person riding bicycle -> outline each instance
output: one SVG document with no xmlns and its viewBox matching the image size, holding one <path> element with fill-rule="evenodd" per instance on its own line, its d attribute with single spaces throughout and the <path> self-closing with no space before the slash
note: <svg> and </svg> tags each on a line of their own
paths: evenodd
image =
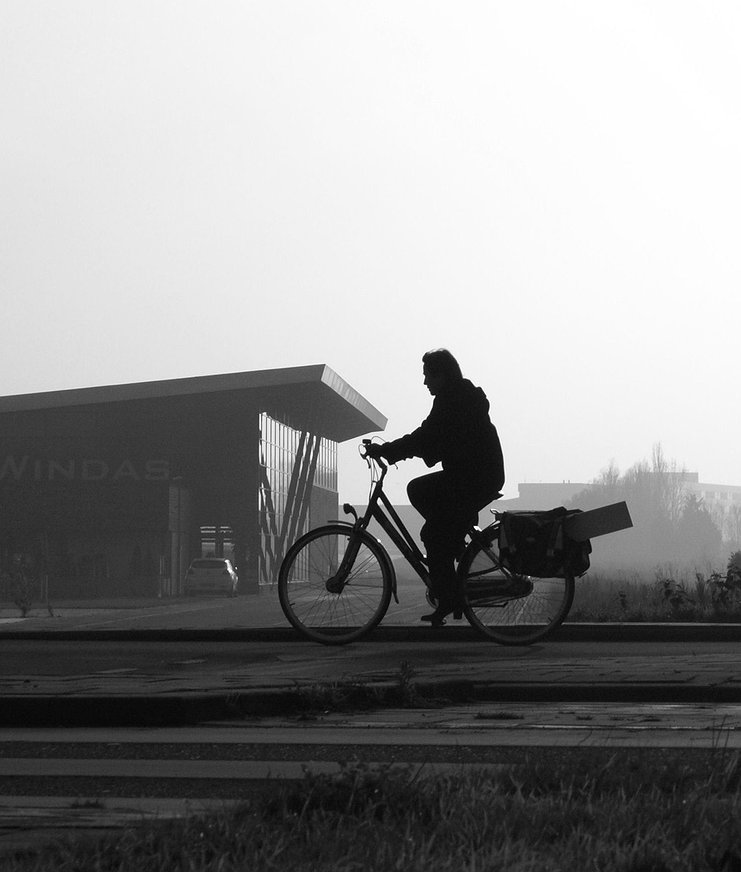
<svg viewBox="0 0 741 872">
<path fill-rule="evenodd" d="M 382 458 L 393 464 L 404 459 L 420 456 L 430 468 L 440 462 L 443 470 L 412 479 L 406 489 L 411 503 L 426 520 L 420 533 L 426 549 L 432 594 L 439 604 L 433 613 L 421 617 L 435 625 L 443 624 L 445 616 L 457 609 L 454 560 L 463 550 L 465 533 L 478 519 L 478 512 L 499 496 L 505 480 L 503 453 L 497 431 L 489 416 L 489 402 L 483 390 L 464 377 L 456 359 L 446 348 L 426 352 L 422 357 L 424 382 L 434 399 L 429 416 L 412 432 L 395 440 L 368 446 L 367 453 L 371 458 Z"/>
</svg>

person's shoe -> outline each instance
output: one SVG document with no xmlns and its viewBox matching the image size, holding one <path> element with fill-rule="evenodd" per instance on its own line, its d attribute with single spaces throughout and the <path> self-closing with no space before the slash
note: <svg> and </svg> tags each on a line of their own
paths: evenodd
<svg viewBox="0 0 741 872">
<path fill-rule="evenodd" d="M 419 618 L 423 621 L 428 622 L 434 627 L 444 626 L 445 622 L 445 618 L 452 613 L 454 618 L 458 619 L 462 618 L 463 612 L 462 606 L 459 602 L 450 600 L 440 601 L 436 609 L 431 614 L 423 615 Z"/>
<path fill-rule="evenodd" d="M 432 613 L 421 616 L 421 620 L 430 623 L 432 627 L 439 627 L 445 625 L 445 617 L 453 611 L 453 608 L 446 605 L 439 605 Z"/>
</svg>

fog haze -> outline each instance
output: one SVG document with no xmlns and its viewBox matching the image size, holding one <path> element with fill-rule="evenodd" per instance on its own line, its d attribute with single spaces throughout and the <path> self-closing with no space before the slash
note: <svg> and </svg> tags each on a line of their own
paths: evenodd
<svg viewBox="0 0 741 872">
<path fill-rule="evenodd" d="M 741 166 L 740 66 L 741 8 L 735 2 L 407 2 L 106 2 L 7 0 L 0 11 L 0 89 L 4 134 L 0 139 L 0 279 L 5 309 L 0 395 L 326 362 L 389 418 L 388 439 L 416 427 L 431 406 L 421 376 L 421 354 L 431 347 L 450 347 L 468 377 L 487 391 L 504 446 L 510 497 L 519 481 L 590 481 L 612 460 L 622 469 L 650 455 L 653 444 L 705 481 L 741 484 L 738 384 Z M 340 498 L 365 501 L 365 470 L 352 443 L 340 448 Z M 389 491 L 398 500 L 418 467 L 410 462 L 391 476 Z"/>
</svg>

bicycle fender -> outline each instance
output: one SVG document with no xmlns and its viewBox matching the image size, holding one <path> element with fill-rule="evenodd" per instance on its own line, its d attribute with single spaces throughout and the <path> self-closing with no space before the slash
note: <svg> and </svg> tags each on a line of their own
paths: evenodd
<svg viewBox="0 0 741 872">
<path fill-rule="evenodd" d="M 395 602 L 399 604 L 397 589 L 397 578 L 394 565 L 387 551 L 380 541 L 376 539 L 375 541 L 380 545 L 383 558 L 391 580 L 392 592 Z"/>
</svg>

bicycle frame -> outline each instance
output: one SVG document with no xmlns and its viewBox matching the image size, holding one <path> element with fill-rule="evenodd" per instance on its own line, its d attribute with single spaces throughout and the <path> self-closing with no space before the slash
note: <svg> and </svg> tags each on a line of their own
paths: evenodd
<svg viewBox="0 0 741 872">
<path fill-rule="evenodd" d="M 383 484 L 388 468 L 384 461 L 363 455 L 369 465 L 374 462 L 380 471 L 380 475 L 373 485 L 370 498 L 365 513 L 359 517 L 352 506 L 345 504 L 342 509 L 355 517 L 355 523 L 351 525 L 353 529 L 367 530 L 371 520 L 375 520 L 388 536 L 427 587 L 431 586 L 430 578 L 425 556 L 404 524 L 398 513 L 383 489 Z M 337 593 L 341 590 L 348 573 L 355 560 L 360 544 L 359 540 L 351 543 L 335 576 L 327 582 L 327 590 Z M 496 566 L 508 577 L 510 573 L 499 561 L 497 553 L 493 551 L 479 528 L 474 526 L 469 532 L 470 539 L 478 544 Z M 385 547 L 380 543 L 383 548 L 393 575 L 394 585 L 394 596 L 397 602 L 396 585 L 396 574 Z"/>
<path fill-rule="evenodd" d="M 374 486 L 369 505 L 363 520 L 366 529 L 371 519 L 375 520 L 396 546 L 425 584 L 429 587 L 430 581 L 429 574 L 426 564 L 426 558 L 408 530 L 384 491 L 382 486 L 387 470 L 387 466 L 381 462 L 375 461 L 381 470 L 381 475 Z"/>
<path fill-rule="evenodd" d="M 389 467 L 381 460 L 364 456 L 368 464 L 375 463 L 380 472 L 378 479 L 374 482 L 366 510 L 361 517 L 350 504 L 344 504 L 343 510 L 355 518 L 354 523 L 340 521 L 358 531 L 367 531 L 372 519 L 377 522 L 429 589 L 430 579 L 424 555 L 408 530 L 391 502 L 383 490 L 383 483 Z M 362 540 L 358 537 L 352 538 L 335 575 L 326 582 L 327 590 L 334 593 L 340 592 L 346 582 L 347 576 L 356 558 Z M 393 564 L 385 546 L 379 542 L 387 560 L 387 564 L 392 576 L 394 599 L 398 602 L 396 575 Z"/>
</svg>

